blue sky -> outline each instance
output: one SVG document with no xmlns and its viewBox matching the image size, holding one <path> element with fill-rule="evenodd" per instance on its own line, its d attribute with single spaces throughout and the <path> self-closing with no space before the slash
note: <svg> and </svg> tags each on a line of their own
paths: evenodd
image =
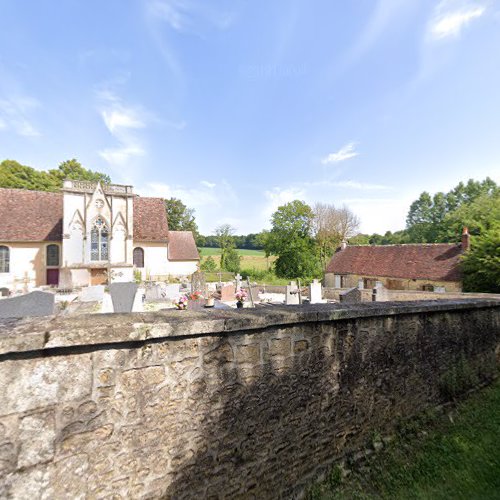
<svg viewBox="0 0 500 500">
<path fill-rule="evenodd" d="M 500 0 L 211 0 L 0 0 L 0 159 L 10 158 L 40 169 L 53 168 L 66 159 L 76 157 L 85 167 L 109 173 L 115 183 L 131 183 L 140 195 L 178 197 L 195 210 L 201 232 L 208 235 L 220 223 L 231 223 L 239 235 L 269 227 L 270 214 L 280 205 L 293 199 L 347 205 L 361 218 L 361 231 L 370 232 L 403 229 L 409 205 L 422 191 L 450 190 L 461 180 L 490 176 L 500 182 Z"/>
</svg>

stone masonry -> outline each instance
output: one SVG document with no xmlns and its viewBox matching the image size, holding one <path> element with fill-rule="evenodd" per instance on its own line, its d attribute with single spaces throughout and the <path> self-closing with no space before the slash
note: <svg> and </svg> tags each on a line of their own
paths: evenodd
<svg viewBox="0 0 500 500">
<path fill-rule="evenodd" d="M 297 496 L 336 459 L 363 447 L 374 431 L 387 432 L 398 417 L 408 417 L 443 401 L 438 385 L 443 374 L 464 358 L 485 382 L 495 373 L 495 355 L 500 339 L 500 302 L 475 300 L 429 302 L 275 307 L 263 310 L 213 310 L 205 312 L 176 311 L 136 314 L 117 314 L 3 321 L 0 330 L 0 497 L 21 499 L 48 498 L 287 498 Z"/>
</svg>

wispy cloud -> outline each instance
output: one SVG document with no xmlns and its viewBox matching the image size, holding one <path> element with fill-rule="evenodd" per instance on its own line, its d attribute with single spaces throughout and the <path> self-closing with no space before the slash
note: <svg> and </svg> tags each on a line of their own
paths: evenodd
<svg viewBox="0 0 500 500">
<path fill-rule="evenodd" d="M 451 37 L 459 37 L 462 31 L 471 21 L 480 17 L 486 12 L 486 6 L 467 0 L 443 0 L 436 7 L 432 18 L 429 24 L 429 38 L 432 40 L 438 40 Z"/>
<path fill-rule="evenodd" d="M 218 225 L 224 223 L 228 223 L 234 226 L 238 229 L 241 225 L 241 220 L 234 218 L 234 214 L 241 214 L 240 199 L 230 183 L 223 179 L 218 181 L 215 189 L 215 184 L 205 181 L 201 181 L 198 185 L 181 184 L 168 184 L 160 182 L 151 182 L 141 186 L 137 186 L 136 191 L 144 196 L 151 196 L 165 198 L 169 198 L 173 197 L 181 199 L 189 208 L 195 209 L 197 222 L 202 231 L 209 232 Z"/>
<path fill-rule="evenodd" d="M 356 144 L 355 142 L 350 142 L 342 147 L 340 150 L 334 153 L 330 153 L 328 156 L 324 157 L 321 161 L 322 164 L 329 164 L 341 162 L 357 156 L 360 154 L 355 150 Z"/>
<path fill-rule="evenodd" d="M 380 190 L 387 190 L 392 189 L 388 186 L 379 184 L 375 184 L 360 182 L 349 180 L 345 181 L 331 182 L 330 184 L 335 187 L 367 191 Z"/>
<path fill-rule="evenodd" d="M 37 137 L 41 135 L 40 131 L 33 125 L 31 115 L 34 110 L 40 107 L 40 103 L 34 98 L 23 96 L 16 96 L 8 98 L 0 99 L 0 129 L 11 130 L 19 135 L 27 137 Z"/>
<path fill-rule="evenodd" d="M 99 151 L 99 155 L 109 163 L 114 166 L 124 166 L 131 158 L 145 155 L 146 152 L 139 137 L 134 131 L 146 127 L 146 122 L 149 117 L 149 113 L 139 107 L 126 106 L 117 95 L 109 91 L 98 92 L 100 114 L 105 126 L 118 143 L 118 146 Z"/>
<path fill-rule="evenodd" d="M 196 3 L 191 0 L 148 0 L 146 3 L 147 13 L 151 17 L 163 20 L 174 30 L 178 32 L 190 32 L 198 34 L 199 23 L 208 24 L 218 29 L 226 29 L 230 27 L 236 17 L 231 2 L 227 2 L 228 8 L 224 9 L 220 7 L 220 1 L 217 10 L 210 6 L 210 2 L 198 2 Z"/>
</svg>

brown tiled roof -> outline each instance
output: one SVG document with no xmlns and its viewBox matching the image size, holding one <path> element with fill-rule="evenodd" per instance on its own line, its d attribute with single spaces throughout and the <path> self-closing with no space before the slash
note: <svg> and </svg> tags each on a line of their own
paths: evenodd
<svg viewBox="0 0 500 500">
<path fill-rule="evenodd" d="M 9 242 L 20 241 L 58 241 L 62 239 L 63 198 L 60 193 L 45 192 L 17 189 L 10 189 L 0 188 L 0 241 Z"/>
<path fill-rule="evenodd" d="M 167 242 L 169 234 L 166 211 L 163 199 L 159 198 L 135 197 L 133 202 L 134 206 L 134 241 L 155 242 Z"/>
<path fill-rule="evenodd" d="M 425 279 L 437 281 L 461 281 L 461 276 L 459 266 L 459 259 L 462 249 L 460 244 L 408 244 L 404 245 L 368 246 L 348 246 L 343 250 L 339 250 L 332 258 L 327 267 L 326 273 L 363 275 L 373 277 L 382 277 L 412 279 Z"/>
<path fill-rule="evenodd" d="M 186 260 L 199 260 L 200 258 L 192 232 L 188 231 L 170 231 L 169 236 L 169 240 L 168 259 L 173 261 Z"/>
</svg>

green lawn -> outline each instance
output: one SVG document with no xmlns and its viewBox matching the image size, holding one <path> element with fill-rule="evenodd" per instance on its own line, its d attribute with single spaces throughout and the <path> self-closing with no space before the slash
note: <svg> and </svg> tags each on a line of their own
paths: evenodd
<svg viewBox="0 0 500 500">
<path fill-rule="evenodd" d="M 410 422 L 401 428 L 393 441 L 382 451 L 372 456 L 367 468 L 356 469 L 345 479 L 340 479 L 340 469 L 335 468 L 330 475 L 330 480 L 320 485 L 315 485 L 309 495 L 312 499 L 362 499 L 376 498 L 399 499 L 500 499 L 500 383 L 498 379 L 493 385 L 475 394 L 444 414 L 430 414 Z"/>
<path fill-rule="evenodd" d="M 261 250 L 236 249 L 239 255 L 244 256 L 254 256 L 261 257 L 265 258 L 265 251 Z M 200 251 L 202 257 L 211 255 L 212 256 L 220 255 L 220 248 L 216 248 L 202 247 Z"/>
</svg>

